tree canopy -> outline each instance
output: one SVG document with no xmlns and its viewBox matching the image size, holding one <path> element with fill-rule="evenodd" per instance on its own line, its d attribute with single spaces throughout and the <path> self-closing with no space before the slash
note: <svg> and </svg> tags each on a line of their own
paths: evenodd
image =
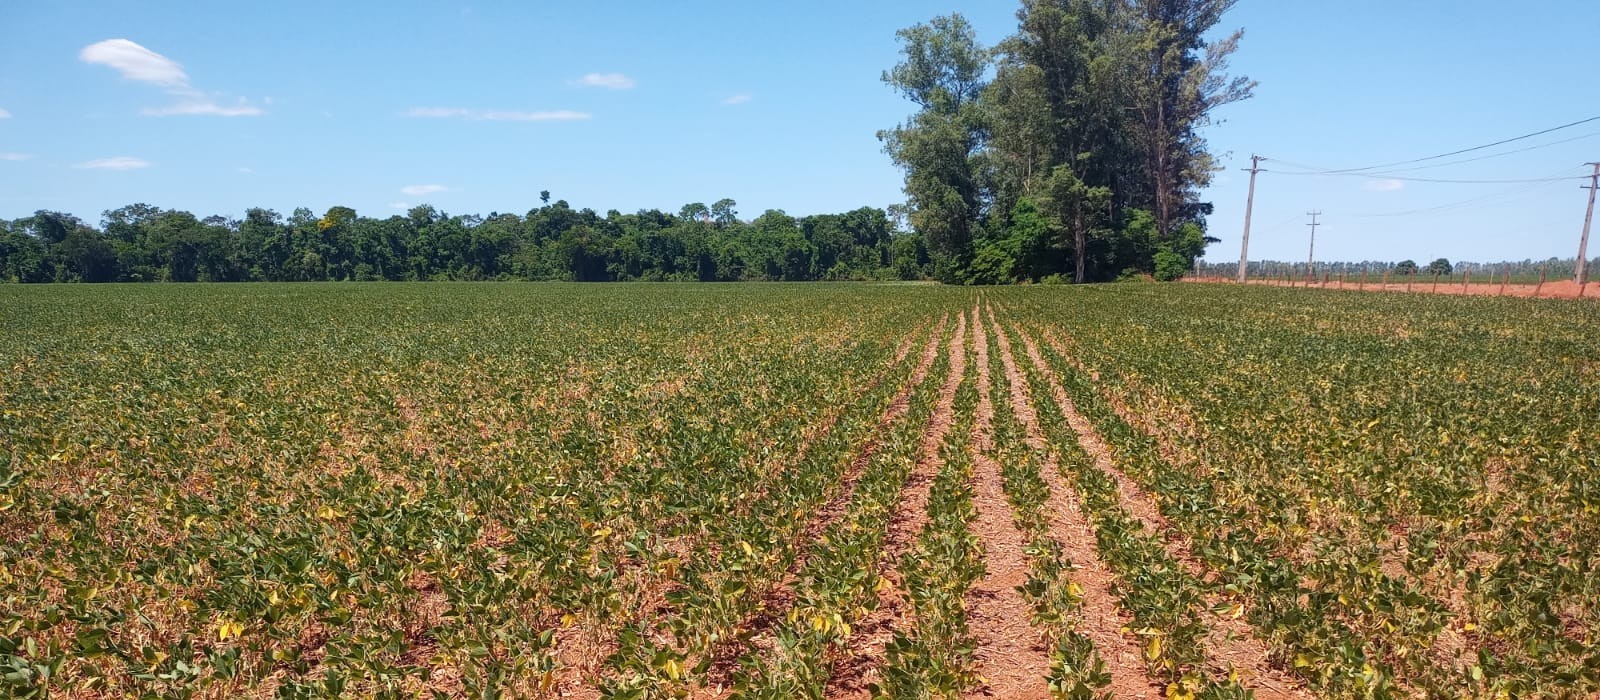
<svg viewBox="0 0 1600 700">
<path fill-rule="evenodd" d="M 301 207 L 287 216 L 255 207 L 238 220 L 136 204 L 105 212 L 98 227 L 62 212 L 44 211 L 0 224 L 0 281 L 472 280 L 815 280 L 936 278 L 949 284 L 998 284 L 1025 281 L 1104 281 L 1141 273 L 1166 281 L 1184 275 L 1212 240 L 1204 232 L 1211 205 L 1198 197 L 1217 168 L 1201 134 L 1217 107 L 1250 97 L 1254 82 L 1226 74 L 1242 32 L 1206 39 L 1236 0 L 1022 0 L 1016 33 L 991 48 L 981 45 L 971 24 L 957 13 L 900 30 L 901 58 L 881 79 L 917 108 L 903 123 L 877 133 L 887 154 L 904 172 L 905 205 L 795 218 L 777 209 L 743 221 L 732 199 L 686 204 L 675 214 L 654 210 L 600 215 L 539 192 L 540 205 L 524 214 L 449 215 L 425 204 L 386 218 L 365 217 L 350 207 L 334 206 L 319 216 Z"/>
<path fill-rule="evenodd" d="M 748 222 L 739 219 L 733 199 L 685 205 L 677 215 L 649 209 L 632 214 L 576 209 L 541 192 L 542 205 L 524 214 L 451 215 L 425 205 L 385 218 L 364 217 L 350 207 L 334 206 L 319 217 L 303 207 L 286 217 L 270 209 L 250 208 L 241 219 L 213 216 L 201 219 L 190 213 L 136 204 L 105 212 L 98 228 L 69 214 L 47 211 L 11 221 L 0 220 L 0 280 L 16 282 L 422 280 L 477 280 L 510 279 L 593 281 L 632 280 L 680 281 L 917 279 L 927 275 L 928 257 L 920 235 L 897 231 L 885 210 L 866 207 L 843 213 L 793 217 L 774 209 Z"/>
<path fill-rule="evenodd" d="M 1211 206 L 1198 198 L 1216 168 L 1200 133 L 1217 107 L 1250 97 L 1254 82 L 1225 73 L 1242 34 L 1237 31 L 1216 42 L 1204 39 L 1234 0 L 1023 0 L 1017 32 L 993 48 L 981 46 L 967 21 L 957 13 L 900 31 L 901 59 L 882 79 L 918 107 L 901 125 L 879 133 L 887 153 L 903 170 L 912 226 L 925 237 L 936 276 L 951 283 L 999 283 L 1067 276 L 1079 282 L 1112 279 L 1134 271 L 1170 280 L 1184 274 L 1209 241 L 1203 229 Z"/>
</svg>

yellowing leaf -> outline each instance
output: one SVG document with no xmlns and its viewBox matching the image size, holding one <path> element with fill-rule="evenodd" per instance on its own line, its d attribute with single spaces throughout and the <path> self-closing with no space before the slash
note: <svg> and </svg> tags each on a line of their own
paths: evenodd
<svg viewBox="0 0 1600 700">
<path fill-rule="evenodd" d="M 219 641 L 225 641 L 231 638 L 236 638 L 240 636 L 244 630 L 244 625 L 238 622 L 225 619 L 218 624 L 217 633 Z"/>
<path fill-rule="evenodd" d="M 1160 658 L 1162 650 L 1162 637 L 1153 635 L 1147 643 L 1144 652 L 1147 661 L 1153 662 Z"/>
</svg>

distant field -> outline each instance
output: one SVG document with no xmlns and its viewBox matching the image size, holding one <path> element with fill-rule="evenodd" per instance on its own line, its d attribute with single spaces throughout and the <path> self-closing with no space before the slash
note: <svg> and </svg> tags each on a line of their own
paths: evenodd
<svg viewBox="0 0 1600 700">
<path fill-rule="evenodd" d="M 973 289 L 899 285 L 564 285 L 560 283 L 0 286 L 0 682 L 0 694 L 21 697 L 907 697 L 1096 698 L 1594 697 L 1600 682 L 1600 307 L 1584 301 L 1434 296 L 1192 284 Z"/>
</svg>

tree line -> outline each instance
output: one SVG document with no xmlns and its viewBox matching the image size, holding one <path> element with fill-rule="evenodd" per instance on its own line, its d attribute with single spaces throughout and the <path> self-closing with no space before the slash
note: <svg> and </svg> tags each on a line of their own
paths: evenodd
<svg viewBox="0 0 1600 700">
<path fill-rule="evenodd" d="M 904 170 L 911 224 L 925 237 L 936 277 L 948 283 L 993 283 L 1068 278 L 1079 282 L 1107 280 L 1139 273 L 1172 280 L 1189 270 L 1206 245 L 1205 220 L 1212 207 L 1198 197 L 1217 168 L 1200 132 L 1217 107 L 1248 98 L 1256 83 L 1225 73 L 1243 32 L 1206 39 L 1234 0 L 1023 0 L 1015 33 L 992 48 L 980 45 L 970 24 L 957 13 L 899 31 L 902 60 L 882 77 L 917 108 L 904 123 L 879 133 L 887 153 Z"/>
<path fill-rule="evenodd" d="M 920 235 L 897 231 L 886 210 L 866 207 L 843 213 L 793 217 L 775 209 L 749 221 L 739 219 L 733 199 L 685 205 L 676 215 L 649 209 L 632 214 L 576 209 L 543 193 L 540 206 L 525 214 L 449 215 L 425 204 L 386 218 L 363 217 L 350 207 L 334 206 L 320 216 L 302 207 L 285 217 L 271 209 L 252 208 L 240 220 L 215 215 L 201 219 L 189 212 L 136 204 L 105 212 L 98 228 L 69 214 L 47 211 L 0 223 L 0 280 L 15 282 L 498 280 L 506 279 L 596 281 L 876 280 L 924 278 L 930 263 Z"/>
<path fill-rule="evenodd" d="M 1235 0 L 1022 0 L 1017 31 L 994 47 L 980 45 L 970 24 L 957 13 L 899 31 L 902 58 L 882 79 L 918 108 L 903 124 L 878 133 L 886 152 L 905 173 L 906 205 L 895 207 L 912 229 L 899 232 L 889 211 L 874 208 L 796 218 L 775 209 L 747 222 L 738 218 L 731 200 L 685 206 L 676 215 L 656 210 L 601 215 L 541 196 L 541 206 L 523 214 L 450 216 L 427 205 L 387 218 L 362 217 L 349 207 L 335 206 L 319 217 L 303 207 L 287 216 L 257 207 L 238 220 L 136 204 L 105 212 L 98 228 L 66 213 L 46 211 L 0 224 L 0 281 L 471 280 L 845 280 L 934 278 L 956 284 L 1110 280 L 1139 274 L 1174 280 L 1190 270 L 1209 242 L 1204 222 L 1212 207 L 1198 197 L 1217 167 L 1200 132 L 1217 107 L 1250 97 L 1254 82 L 1225 74 L 1243 33 L 1206 38 Z"/>
</svg>

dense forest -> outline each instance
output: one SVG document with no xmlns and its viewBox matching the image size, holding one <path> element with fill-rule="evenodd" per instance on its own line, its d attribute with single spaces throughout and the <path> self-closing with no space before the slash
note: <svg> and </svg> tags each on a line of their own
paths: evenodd
<svg viewBox="0 0 1600 700">
<path fill-rule="evenodd" d="M 1208 242 L 1204 222 L 1212 207 L 1198 198 L 1217 168 L 1200 133 L 1217 107 L 1250 97 L 1254 82 L 1226 75 L 1228 59 L 1238 46 L 1242 31 L 1207 40 L 1234 0 L 1023 0 L 1017 32 L 993 48 L 978 44 L 973 28 L 957 13 L 900 31 L 903 59 L 882 78 L 918 108 L 903 124 L 879 134 L 889 155 L 904 169 L 911 223 L 925 238 L 937 278 L 948 283 L 992 283 L 1069 278 L 1077 282 L 1107 280 L 1137 272 L 1172 280 L 1189 270 Z"/>
<path fill-rule="evenodd" d="M 797 218 L 771 210 L 749 222 L 738 218 L 733 200 L 685 205 L 676 215 L 652 209 L 629 214 L 576 209 L 541 192 L 542 205 L 524 215 L 450 216 L 426 205 L 383 219 L 360 216 L 351 208 L 336 206 L 319 216 L 301 207 L 286 218 L 270 209 L 250 209 L 241 221 L 218 216 L 201 219 L 190 213 L 137 204 L 106 212 L 98 229 L 68 214 L 46 211 L 12 221 L 0 221 L 0 280 L 20 282 L 205 281 L 484 280 L 507 279 L 594 281 L 631 280 L 673 281 L 915 279 L 926 276 L 928 259 L 919 235 L 895 233 L 887 211 L 873 208 Z"/>
<path fill-rule="evenodd" d="M 1249 97 L 1255 83 L 1225 74 L 1241 33 L 1206 39 L 1235 0 L 1023 0 L 1016 33 L 992 48 L 978 44 L 973 28 L 957 13 L 899 31 L 903 58 L 882 79 L 918 108 L 903 124 L 878 133 L 887 154 L 905 172 L 905 205 L 795 218 L 775 209 L 746 222 L 738 217 L 732 200 L 686 205 L 676 215 L 656 210 L 601 215 L 548 198 L 526 214 L 448 215 L 427 205 L 387 218 L 367 218 L 339 205 L 319 216 L 302 207 L 288 216 L 256 207 L 237 220 L 135 204 L 105 212 L 98 227 L 67 213 L 46 211 L 0 224 L 0 280 L 19 282 L 365 280 L 756 280 L 935 279 L 954 284 L 1109 280 L 1138 274 L 1173 280 L 1193 268 L 1208 242 L 1204 221 L 1212 207 L 1198 198 L 1216 168 L 1200 133 L 1217 107 Z"/>
</svg>

